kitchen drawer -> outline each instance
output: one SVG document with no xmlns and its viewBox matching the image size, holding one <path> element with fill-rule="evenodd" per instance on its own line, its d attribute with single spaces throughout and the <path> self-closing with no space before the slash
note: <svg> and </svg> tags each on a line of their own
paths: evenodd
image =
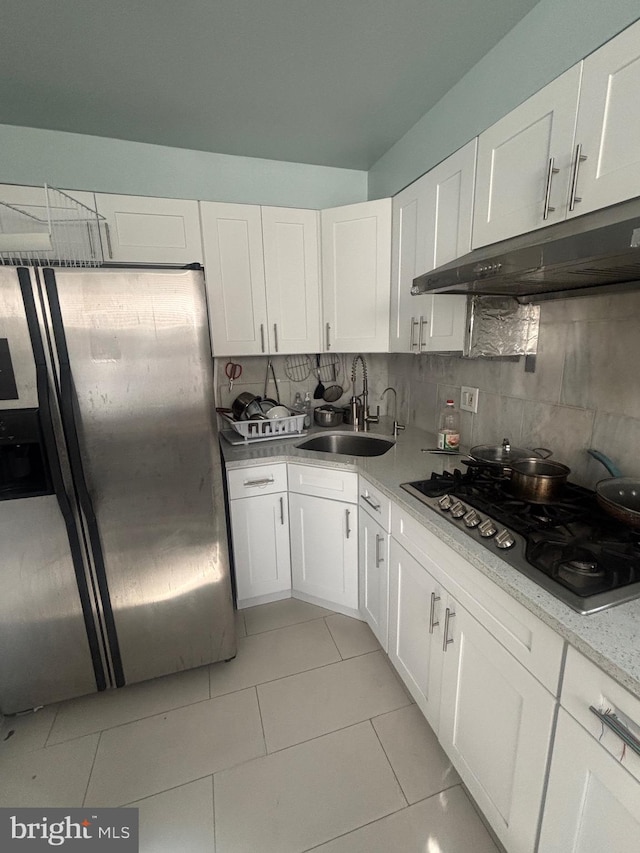
<svg viewBox="0 0 640 853">
<path fill-rule="evenodd" d="M 287 467 L 285 462 L 276 464 L 255 466 L 228 470 L 227 474 L 230 500 L 252 496 L 287 491 Z"/>
<path fill-rule="evenodd" d="M 640 740 L 640 699 L 635 697 L 602 670 L 572 647 L 569 646 L 561 694 L 561 703 L 572 716 L 640 782 L 640 755 L 636 754 L 631 747 L 625 745 L 622 739 L 612 731 L 590 710 L 590 705 L 601 711 L 609 711 L 617 715 L 620 721 L 629 729 L 636 739 Z"/>
<path fill-rule="evenodd" d="M 338 469 L 296 464 L 288 464 L 288 471 L 289 489 L 293 492 L 313 496 L 327 498 L 354 503 L 358 502 L 358 475 L 354 472 Z"/>
<path fill-rule="evenodd" d="M 388 532 L 391 526 L 391 501 L 378 488 L 374 486 L 364 477 L 360 476 L 359 481 L 359 506 L 363 509 L 382 526 L 384 530 Z"/>
<path fill-rule="evenodd" d="M 555 632 L 452 549 L 396 504 L 392 503 L 392 536 L 430 573 L 518 660 L 555 696 L 558 692 L 564 641 Z"/>
</svg>

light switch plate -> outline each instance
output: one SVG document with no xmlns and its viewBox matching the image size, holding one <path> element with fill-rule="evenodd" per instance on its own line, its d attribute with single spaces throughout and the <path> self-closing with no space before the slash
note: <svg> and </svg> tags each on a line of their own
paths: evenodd
<svg viewBox="0 0 640 853">
<path fill-rule="evenodd" d="M 461 389 L 461 399 L 460 406 L 461 410 L 477 413 L 478 409 L 478 401 L 479 389 L 470 387 L 463 386 Z"/>
</svg>

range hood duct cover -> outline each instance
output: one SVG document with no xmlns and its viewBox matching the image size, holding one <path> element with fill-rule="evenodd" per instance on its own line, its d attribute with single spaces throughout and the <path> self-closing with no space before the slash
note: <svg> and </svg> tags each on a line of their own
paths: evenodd
<svg viewBox="0 0 640 853">
<path fill-rule="evenodd" d="M 477 249 L 463 257 L 413 279 L 412 294 L 435 293 L 512 296 L 525 303 L 587 294 L 600 287 L 623 289 L 640 288 L 640 198 L 601 210 L 499 243 Z"/>
</svg>

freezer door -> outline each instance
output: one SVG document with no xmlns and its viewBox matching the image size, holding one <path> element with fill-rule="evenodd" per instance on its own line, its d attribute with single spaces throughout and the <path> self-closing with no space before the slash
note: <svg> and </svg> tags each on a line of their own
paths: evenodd
<svg viewBox="0 0 640 853">
<path fill-rule="evenodd" d="M 200 271 L 56 271 L 54 289 L 51 271 L 45 271 L 50 305 L 54 303 L 56 290 L 64 331 L 56 327 L 54 307 L 51 322 L 58 342 L 58 358 L 64 361 L 63 334 L 73 383 L 74 415 L 85 481 L 97 525 L 125 680 L 129 683 L 231 657 L 236 653 L 218 443 L 214 423 L 213 381 L 203 277 Z"/>
<path fill-rule="evenodd" d="M 38 407 L 35 366 L 26 318 L 16 269 L 12 267 L 0 267 L 0 409 L 22 409 Z"/>
<path fill-rule="evenodd" d="M 56 497 L 52 496 L 0 501 L 0 712 L 8 714 L 94 692 L 96 683 L 82 610 L 80 606 L 67 533 Z"/>
</svg>

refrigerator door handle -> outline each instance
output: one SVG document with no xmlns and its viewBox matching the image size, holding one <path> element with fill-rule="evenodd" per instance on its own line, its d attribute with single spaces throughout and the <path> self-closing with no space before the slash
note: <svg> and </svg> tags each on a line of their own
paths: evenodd
<svg viewBox="0 0 640 853">
<path fill-rule="evenodd" d="M 93 555 L 97 581 L 101 599 L 113 670 L 114 681 L 117 687 L 125 686 L 124 672 L 108 585 L 103 553 L 97 520 L 91 496 L 85 479 L 80 445 L 74 412 L 74 386 L 54 272 L 53 268 L 44 268 L 43 272 L 45 287 L 58 357 L 60 390 L 60 409 L 69 455 L 69 461 L 78 492 L 78 496 L 81 508 L 86 520 L 89 539 Z"/>
<path fill-rule="evenodd" d="M 65 485 L 59 458 L 51 412 L 50 388 L 43 342 L 39 326 L 30 273 L 27 268 L 21 267 L 17 271 L 34 358 L 36 371 L 36 381 L 40 415 L 39 419 L 54 492 L 66 528 L 83 615 L 84 622 L 93 663 L 97 689 L 101 691 L 107 688 L 107 683 L 93 611 L 87 578 L 85 573 L 80 537 L 73 510 Z"/>
</svg>

